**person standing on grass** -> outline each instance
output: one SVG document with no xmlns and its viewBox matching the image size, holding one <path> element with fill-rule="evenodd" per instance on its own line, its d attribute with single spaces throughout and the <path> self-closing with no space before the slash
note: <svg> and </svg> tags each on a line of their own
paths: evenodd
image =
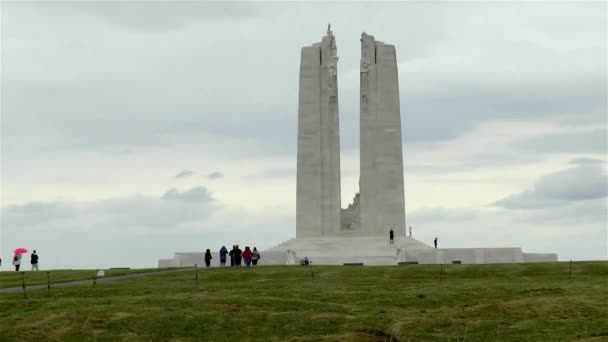
<svg viewBox="0 0 608 342">
<path fill-rule="evenodd" d="M 393 229 L 390 229 L 389 236 L 389 243 L 392 244 L 394 243 L 394 233 Z"/>
<path fill-rule="evenodd" d="M 228 252 L 227 248 L 224 246 L 223 245 L 219 252 L 220 256 L 220 265 L 221 267 L 225 267 L 226 261 L 226 259 Z"/>
<path fill-rule="evenodd" d="M 241 266 L 242 258 L 242 250 L 240 249 L 238 243 L 235 247 L 234 254 L 234 258 L 235 266 L 239 267 Z"/>
<path fill-rule="evenodd" d="M 253 266 L 256 266 L 258 262 L 258 261 L 261 257 L 259 251 L 258 253 L 257 247 L 254 247 L 253 252 L 252 250 L 251 258 Z"/>
<path fill-rule="evenodd" d="M 247 268 L 251 266 L 251 257 L 252 253 L 249 247 L 247 246 L 246 245 L 245 249 L 242 254 L 242 257 Z"/>
<path fill-rule="evenodd" d="M 212 257 L 210 251 L 210 249 L 207 249 L 205 254 L 204 257 L 205 262 L 206 266 L 206 267 L 210 267 L 210 265 Z"/>
<path fill-rule="evenodd" d="M 437 248 L 438 239 L 436 236 L 434 240 L 434 246 L 436 250 Z"/>
<path fill-rule="evenodd" d="M 18 272 L 20 267 L 21 262 L 21 258 L 22 258 L 21 254 L 17 253 L 16 252 L 13 258 L 13 264 L 15 267 L 15 271 Z"/>
<path fill-rule="evenodd" d="M 231 266 L 236 266 L 235 261 L 235 257 L 236 245 L 233 245 L 233 247 L 231 251 L 229 253 L 230 258 L 231 262 Z"/>
<path fill-rule="evenodd" d="M 37 271 L 39 270 L 38 263 L 39 256 L 37 254 L 35 249 L 31 255 L 31 270 L 33 271 Z"/>
</svg>

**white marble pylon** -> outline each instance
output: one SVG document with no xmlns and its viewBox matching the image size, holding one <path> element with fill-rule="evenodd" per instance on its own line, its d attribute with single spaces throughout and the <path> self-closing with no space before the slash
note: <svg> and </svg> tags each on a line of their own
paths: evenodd
<svg viewBox="0 0 608 342">
<path fill-rule="evenodd" d="M 318 237 L 338 234 L 340 229 L 340 160 L 337 73 L 337 50 L 335 38 L 329 26 L 326 34 L 320 42 L 302 48 L 299 83 L 299 93 L 297 163 L 296 237 Z"/>
</svg>

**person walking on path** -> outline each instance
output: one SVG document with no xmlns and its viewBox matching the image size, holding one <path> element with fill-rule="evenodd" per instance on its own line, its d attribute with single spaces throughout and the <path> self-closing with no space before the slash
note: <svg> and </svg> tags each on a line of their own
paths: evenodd
<svg viewBox="0 0 608 342">
<path fill-rule="evenodd" d="M 233 247 L 231 251 L 230 250 L 229 255 L 231 262 L 231 266 L 236 266 L 235 261 L 235 255 L 236 245 L 233 245 Z"/>
<path fill-rule="evenodd" d="M 409 230 L 409 236 L 411 239 L 412 235 L 412 228 L 410 225 Z"/>
<path fill-rule="evenodd" d="M 235 266 L 239 267 L 241 266 L 242 256 L 242 250 L 240 249 L 238 244 L 235 246 L 234 255 Z"/>
<path fill-rule="evenodd" d="M 210 267 L 210 265 L 212 257 L 210 251 L 210 249 L 207 249 L 205 254 L 204 257 L 206 267 Z"/>
<path fill-rule="evenodd" d="M 390 229 L 389 236 L 389 243 L 392 244 L 394 243 L 394 233 L 393 229 Z"/>
<path fill-rule="evenodd" d="M 225 267 L 226 261 L 226 259 L 228 252 L 227 248 L 224 246 L 223 245 L 219 252 L 220 256 L 220 265 L 221 267 Z"/>
<path fill-rule="evenodd" d="M 36 250 L 35 249 L 31 255 L 31 270 L 34 271 L 39 271 L 38 263 L 39 257 L 36 252 Z"/>
<path fill-rule="evenodd" d="M 21 254 L 17 253 L 16 252 L 13 258 L 13 264 L 15 267 L 15 271 L 18 272 L 20 267 L 21 262 L 21 258 L 22 258 Z"/>
<path fill-rule="evenodd" d="M 254 247 L 254 248 L 251 255 L 251 259 L 253 266 L 256 266 L 258 262 L 258 261 L 261 257 L 259 251 L 258 253 L 257 247 Z"/>
<path fill-rule="evenodd" d="M 247 246 L 246 245 L 245 249 L 242 254 L 242 257 L 246 267 L 250 267 L 251 265 L 251 259 L 252 253 L 249 247 Z"/>
<path fill-rule="evenodd" d="M 434 246 L 436 250 L 437 248 L 438 239 L 436 236 L 434 240 Z"/>
</svg>

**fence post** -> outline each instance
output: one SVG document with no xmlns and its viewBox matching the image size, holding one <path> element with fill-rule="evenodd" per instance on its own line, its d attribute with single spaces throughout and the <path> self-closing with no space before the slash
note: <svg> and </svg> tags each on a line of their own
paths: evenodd
<svg viewBox="0 0 608 342">
<path fill-rule="evenodd" d="M 26 297 L 26 287 L 24 279 L 24 273 L 25 272 L 21 271 L 22 281 L 22 285 L 24 300 Z"/>
<path fill-rule="evenodd" d="M 311 274 L 312 287 L 314 288 L 315 283 L 314 282 L 314 273 L 312 267 L 312 265 L 309 260 L 309 267 Z"/>
<path fill-rule="evenodd" d="M 93 288 L 95 287 L 97 278 L 97 274 L 99 270 L 98 268 L 95 272 L 93 279 Z"/>
<path fill-rule="evenodd" d="M 50 273 L 49 271 L 45 272 L 47 273 L 47 296 L 50 296 L 50 287 L 51 289 L 50 282 Z"/>
<path fill-rule="evenodd" d="M 198 290 L 199 287 L 199 283 L 198 272 L 198 268 L 196 263 L 195 266 L 195 275 L 197 287 Z"/>
</svg>

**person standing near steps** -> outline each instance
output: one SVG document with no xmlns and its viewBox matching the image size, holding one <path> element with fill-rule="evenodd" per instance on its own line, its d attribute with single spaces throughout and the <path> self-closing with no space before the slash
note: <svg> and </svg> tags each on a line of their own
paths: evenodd
<svg viewBox="0 0 608 342">
<path fill-rule="evenodd" d="M 31 270 L 34 271 L 39 271 L 38 263 L 39 257 L 36 252 L 36 250 L 35 249 L 31 255 Z"/>
<path fill-rule="evenodd" d="M 251 259 L 252 253 L 249 247 L 245 245 L 245 249 L 242 253 L 242 258 L 244 262 L 246 267 L 250 267 L 251 265 Z"/>
<path fill-rule="evenodd" d="M 236 245 L 233 245 L 232 249 L 229 253 L 230 260 L 231 264 L 231 266 L 236 266 L 235 261 L 235 257 Z"/>
<path fill-rule="evenodd" d="M 13 258 L 13 264 L 15 267 L 15 271 L 18 272 L 20 267 L 21 261 L 21 254 L 17 253 L 16 252 Z"/>
<path fill-rule="evenodd" d="M 257 247 L 254 247 L 252 253 L 251 252 L 251 257 L 252 265 L 255 266 L 256 266 L 258 261 L 260 258 L 261 257 L 259 251 L 258 253 Z"/>
<path fill-rule="evenodd" d="M 225 267 L 226 263 L 227 256 L 228 252 L 227 248 L 224 246 L 223 245 L 219 252 L 220 256 L 220 265 L 221 267 Z"/>
<path fill-rule="evenodd" d="M 210 250 L 211 249 L 206 249 L 206 252 L 204 256 L 204 259 L 206 267 L 210 267 L 210 265 L 212 257 Z"/>
</svg>

